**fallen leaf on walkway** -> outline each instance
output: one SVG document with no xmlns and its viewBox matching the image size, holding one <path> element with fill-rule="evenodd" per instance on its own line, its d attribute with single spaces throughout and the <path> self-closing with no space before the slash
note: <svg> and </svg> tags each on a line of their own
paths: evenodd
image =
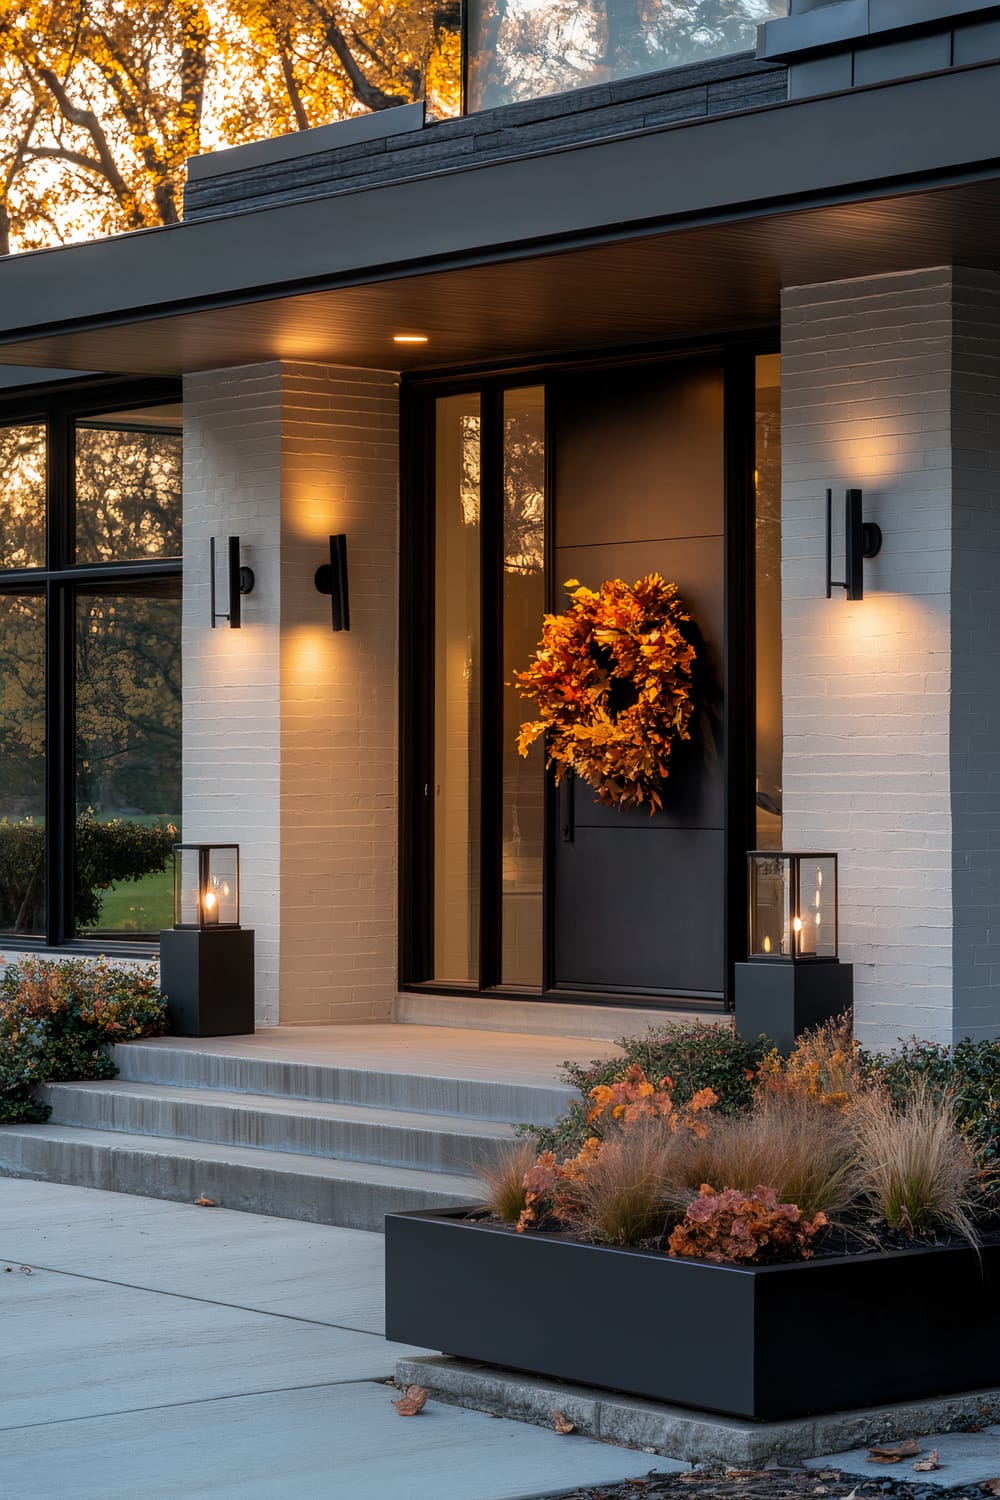
<svg viewBox="0 0 1000 1500">
<path fill-rule="evenodd" d="M 940 1469 L 939 1456 L 938 1450 L 934 1449 L 928 1457 L 918 1460 L 914 1465 L 915 1472 L 932 1472 Z"/>
<path fill-rule="evenodd" d="M 1000 1477 L 982 1482 L 980 1488 L 984 1495 L 1000 1496 Z"/>
<path fill-rule="evenodd" d="M 196 1206 L 210 1207 L 217 1206 L 216 1201 L 206 1196 L 200 1196 L 198 1199 L 194 1200 Z"/>
<path fill-rule="evenodd" d="M 838 1479 L 840 1476 L 839 1470 L 828 1469 L 816 1471 L 816 1477 L 822 1481 L 829 1481 Z"/>
<path fill-rule="evenodd" d="M 893 1446 L 874 1446 L 869 1449 L 867 1461 L 870 1463 L 893 1464 L 900 1462 L 903 1458 L 914 1456 L 920 1452 L 920 1447 L 916 1440 L 911 1438 Z"/>
<path fill-rule="evenodd" d="M 418 1385 L 409 1385 L 401 1399 L 393 1403 L 399 1415 L 406 1417 L 415 1416 L 422 1411 L 428 1398 L 428 1390 Z"/>
<path fill-rule="evenodd" d="M 825 1496 L 829 1494 L 829 1489 L 824 1485 L 820 1484 L 815 1486 L 812 1491 L 813 1495 Z"/>
<path fill-rule="evenodd" d="M 5 1272 L 10 1273 L 14 1270 L 12 1266 L 7 1266 L 4 1268 Z"/>
<path fill-rule="evenodd" d="M 575 1431 L 575 1424 L 569 1421 L 561 1411 L 557 1409 L 553 1413 L 553 1426 L 557 1434 L 564 1435 L 569 1435 Z"/>
</svg>

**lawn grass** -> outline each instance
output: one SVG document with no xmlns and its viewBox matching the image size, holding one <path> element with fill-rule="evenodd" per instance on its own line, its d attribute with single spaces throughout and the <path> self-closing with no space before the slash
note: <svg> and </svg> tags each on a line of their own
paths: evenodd
<svg viewBox="0 0 1000 1500">
<path fill-rule="evenodd" d="M 158 933 L 161 929 L 173 926 L 173 878 L 171 869 L 150 874 L 137 881 L 123 882 L 103 893 L 101 913 L 98 923 L 90 932 L 129 932 Z"/>
<path fill-rule="evenodd" d="M 126 881 L 112 886 L 103 894 L 100 917 L 93 927 L 81 930 L 85 934 L 115 933 L 158 934 L 162 929 L 173 926 L 173 873 L 169 864 L 165 870 L 147 875 L 136 881 Z M 177 842 L 181 840 L 180 815 L 150 814 L 122 814 L 123 820 L 147 827 L 171 824 L 177 828 Z M 101 814 L 101 821 L 111 821 L 111 815 Z"/>
</svg>

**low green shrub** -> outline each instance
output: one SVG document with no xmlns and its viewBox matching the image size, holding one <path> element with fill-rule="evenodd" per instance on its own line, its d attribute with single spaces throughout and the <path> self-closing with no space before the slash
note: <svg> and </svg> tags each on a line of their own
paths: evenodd
<svg viewBox="0 0 1000 1500">
<path fill-rule="evenodd" d="M 646 1078 L 658 1084 L 665 1076 L 670 1079 L 674 1103 L 681 1107 L 706 1088 L 717 1094 L 716 1113 L 740 1113 L 751 1107 L 757 1072 L 773 1045 L 766 1037 L 749 1042 L 735 1035 L 729 1023 L 693 1022 L 653 1027 L 642 1037 L 627 1037 L 618 1042 L 625 1055 L 594 1060 L 589 1066 L 566 1062 L 561 1077 L 578 1090 L 581 1098 L 572 1100 L 566 1115 L 552 1127 L 523 1127 L 521 1132 L 534 1138 L 540 1151 L 553 1151 L 559 1159 L 577 1154 L 587 1139 L 598 1132 L 586 1119 L 591 1107 L 591 1090 L 599 1086 L 610 1086 L 622 1080 L 630 1067 L 639 1066 Z"/>
<path fill-rule="evenodd" d="M 110 1078 L 118 1072 L 106 1048 L 112 1043 L 166 1031 L 166 1005 L 160 995 L 156 965 L 121 969 L 102 959 L 60 963 L 23 956 L 19 963 L 8 967 L 0 984 L 0 1122 L 45 1121 L 51 1110 L 34 1096 L 37 1086 L 46 1082 Z"/>
<path fill-rule="evenodd" d="M 147 827 L 139 823 L 117 819 L 99 823 L 88 809 L 79 815 L 76 825 L 75 860 L 75 916 L 78 927 L 94 926 L 99 922 L 104 891 L 113 884 L 136 880 L 165 868 L 178 832 L 170 825 Z M 45 913 L 44 868 L 44 826 L 29 819 L 14 823 L 0 820 L 0 926 L 13 933 L 29 933 L 43 930 Z"/>
</svg>

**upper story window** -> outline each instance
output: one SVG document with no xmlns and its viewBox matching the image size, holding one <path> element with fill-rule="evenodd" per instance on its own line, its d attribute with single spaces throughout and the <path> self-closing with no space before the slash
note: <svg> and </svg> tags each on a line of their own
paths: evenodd
<svg viewBox="0 0 1000 1500">
<path fill-rule="evenodd" d="M 789 0 L 645 0 L 501 0 L 468 0 L 466 110 L 476 111 L 749 50 L 755 46 L 757 25 L 788 14 Z"/>
</svg>

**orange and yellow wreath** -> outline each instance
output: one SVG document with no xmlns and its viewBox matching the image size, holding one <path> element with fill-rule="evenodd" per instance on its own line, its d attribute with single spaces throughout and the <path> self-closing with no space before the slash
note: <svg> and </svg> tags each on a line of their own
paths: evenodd
<svg viewBox="0 0 1000 1500">
<path fill-rule="evenodd" d="M 691 686 L 695 650 L 681 628 L 691 620 L 679 599 L 676 586 L 653 573 L 631 585 L 620 579 L 607 580 L 595 593 L 574 579 L 565 583 L 573 602 L 564 614 L 545 616 L 541 641 L 527 669 L 514 674 L 519 695 L 535 700 L 539 717 L 520 726 L 517 746 L 522 757 L 540 736 L 547 736 L 547 762 L 555 767 L 557 784 L 570 769 L 594 790 L 602 803 L 622 807 L 649 805 L 650 814 L 660 807 L 674 742 L 690 739 L 689 726 L 694 708 Z"/>
</svg>

